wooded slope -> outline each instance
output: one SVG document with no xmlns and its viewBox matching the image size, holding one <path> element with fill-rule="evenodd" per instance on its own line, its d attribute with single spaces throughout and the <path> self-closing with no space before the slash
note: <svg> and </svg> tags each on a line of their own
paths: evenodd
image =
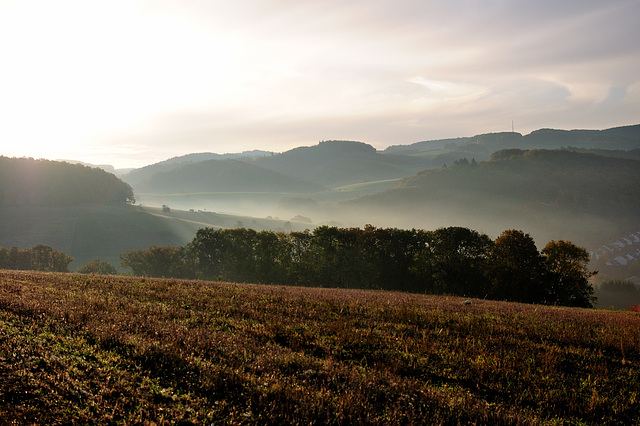
<svg viewBox="0 0 640 426">
<path fill-rule="evenodd" d="M 88 203 L 132 203 L 134 200 L 132 188 L 114 175 L 97 168 L 92 168 L 78 164 L 45 160 L 35 160 L 31 158 L 11 158 L 0 156 L 0 206 L 61 206 L 76 205 Z"/>
</svg>

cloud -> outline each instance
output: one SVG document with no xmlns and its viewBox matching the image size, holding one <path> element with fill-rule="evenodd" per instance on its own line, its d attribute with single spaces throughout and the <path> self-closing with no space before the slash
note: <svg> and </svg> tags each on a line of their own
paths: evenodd
<svg viewBox="0 0 640 426">
<path fill-rule="evenodd" d="M 142 153 L 177 154 L 204 149 L 214 151 L 257 148 L 275 150 L 324 139 L 356 138 L 380 145 L 442 137 L 465 136 L 504 128 L 514 114 L 526 115 L 521 132 L 548 126 L 551 121 L 559 127 L 611 126 L 632 123 L 639 108 L 640 54 L 635 20 L 640 14 L 640 3 L 633 0 L 598 1 L 586 0 L 551 1 L 459 0 L 444 2 L 370 0 L 307 2 L 288 0 L 259 1 L 251 3 L 196 0 L 185 1 L 115 0 L 107 2 L 21 0 L 0 2 L 0 50 L 4 65 L 0 71 L 0 113 L 4 118 L 0 139 L 14 141 L 13 153 L 36 156 L 55 147 L 87 156 L 92 146 L 103 157 L 107 151 L 143 158 Z"/>
</svg>

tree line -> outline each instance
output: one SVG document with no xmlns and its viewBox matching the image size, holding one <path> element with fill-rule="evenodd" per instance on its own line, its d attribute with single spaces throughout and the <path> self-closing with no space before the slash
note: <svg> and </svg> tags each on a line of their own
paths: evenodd
<svg viewBox="0 0 640 426">
<path fill-rule="evenodd" d="M 72 257 L 47 245 L 40 244 L 28 249 L 19 249 L 17 246 L 10 249 L 0 247 L 0 269 L 23 270 L 33 270 L 53 272 L 70 272 L 69 268 L 69 264 L 73 261 Z"/>
<path fill-rule="evenodd" d="M 374 227 L 367 225 L 364 229 L 321 226 L 312 231 L 288 233 L 247 229 L 221 229 L 205 228 L 198 231 L 193 241 L 184 247 L 168 246 L 129 251 L 120 255 L 121 265 L 130 269 L 134 275 L 271 284 L 376 289 L 452 295 L 554 305 L 592 307 L 595 300 L 592 287 L 588 280 L 591 275 L 587 268 L 589 256 L 586 250 L 567 241 L 551 241 L 539 252 L 531 236 L 519 230 L 506 230 L 494 241 L 486 235 L 464 227 L 447 227 L 432 231 Z"/>
</svg>

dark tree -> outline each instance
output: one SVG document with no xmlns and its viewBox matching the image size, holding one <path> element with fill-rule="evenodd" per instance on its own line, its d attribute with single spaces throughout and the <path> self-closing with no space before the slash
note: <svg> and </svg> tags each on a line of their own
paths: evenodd
<svg viewBox="0 0 640 426">
<path fill-rule="evenodd" d="M 204 228 L 197 231 L 196 235 L 192 242 L 188 245 L 188 250 L 195 259 L 199 278 L 211 280 L 217 280 L 222 278 L 223 262 L 228 250 L 228 245 L 226 241 L 225 236 L 219 229 L 209 228 Z"/>
<path fill-rule="evenodd" d="M 567 241 L 550 241 L 544 248 L 542 252 L 545 257 L 546 268 L 549 273 L 548 303 L 566 306 L 587 307 L 592 307 L 595 300 L 593 293 L 593 286 L 588 282 L 592 274 L 588 269 L 590 257 L 585 249 Z"/>
<path fill-rule="evenodd" d="M 434 285 L 433 290 L 438 293 L 445 293 L 477 297 L 483 297 L 487 295 L 488 289 L 487 277 L 484 273 L 493 245 L 492 240 L 486 235 L 464 227 L 439 228 L 431 233 L 430 252 L 429 254 Z"/>
<path fill-rule="evenodd" d="M 194 278 L 194 272 L 193 264 L 186 249 L 182 247 L 168 246 L 162 247 L 152 246 L 148 249 L 132 250 L 120 255 L 121 265 L 126 268 L 130 268 L 133 274 L 138 276 L 159 277 L 188 278 Z"/>
<path fill-rule="evenodd" d="M 505 230 L 496 240 L 489 261 L 487 269 L 487 277 L 490 281 L 490 288 L 489 297 L 494 299 L 516 301 L 530 303 L 543 303 L 547 292 L 546 287 L 546 270 L 543 256 L 539 253 L 531 236 L 519 230 Z"/>
</svg>

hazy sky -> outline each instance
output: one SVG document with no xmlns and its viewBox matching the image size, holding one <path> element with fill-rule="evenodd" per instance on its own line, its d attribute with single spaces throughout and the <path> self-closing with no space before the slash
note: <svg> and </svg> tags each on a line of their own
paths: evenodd
<svg viewBox="0 0 640 426">
<path fill-rule="evenodd" d="M 379 148 L 425 140 L 511 130 L 512 119 L 516 130 L 524 134 L 539 128 L 605 128 L 640 123 L 640 0 L 313 0 L 192 1 L 132 0 L 0 0 L 0 155 L 74 159 L 120 167 L 140 166 L 190 152 L 236 152 L 255 149 L 280 151 L 329 139 L 361 140 Z"/>
</svg>

